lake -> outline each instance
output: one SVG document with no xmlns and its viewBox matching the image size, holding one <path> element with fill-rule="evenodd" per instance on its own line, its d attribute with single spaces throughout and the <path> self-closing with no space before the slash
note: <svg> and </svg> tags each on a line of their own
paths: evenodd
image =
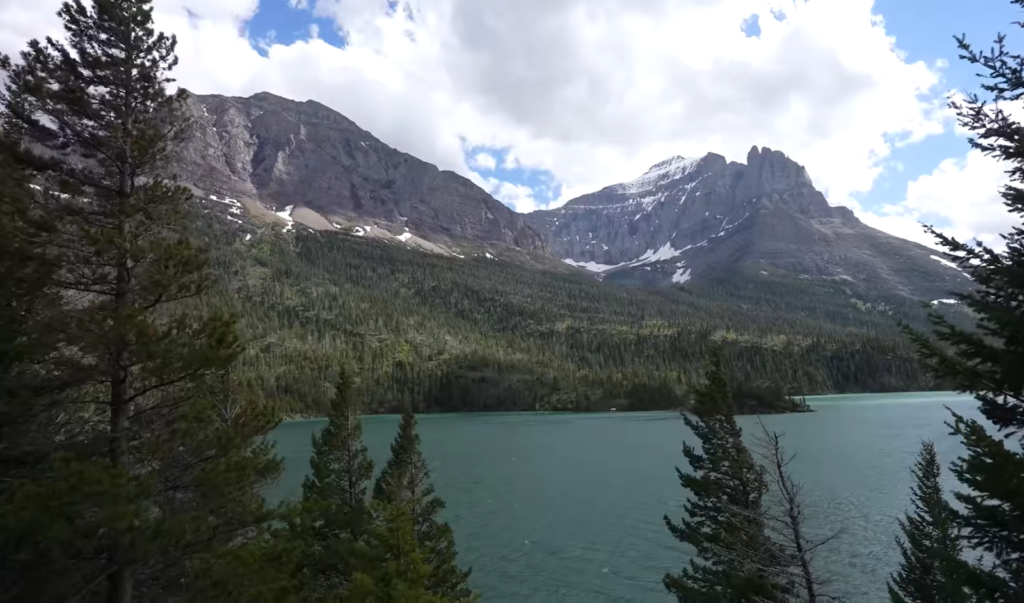
<svg viewBox="0 0 1024 603">
<path fill-rule="evenodd" d="M 472 583 L 486 602 L 513 601 L 546 602 L 671 601 L 660 582 L 666 571 L 677 571 L 687 562 L 687 549 L 668 534 L 661 516 L 680 517 L 684 492 L 678 484 L 673 467 L 685 464 L 680 442 L 695 440 L 676 412 L 595 414 L 509 413 L 420 415 L 419 431 L 437 491 L 448 502 L 445 517 L 455 531 L 461 563 L 473 567 Z M 813 531 L 821 536 L 841 529 L 839 537 L 820 551 L 818 573 L 830 578 L 829 592 L 860 602 L 885 601 L 885 579 L 897 567 L 896 520 L 907 508 L 912 480 L 909 471 L 923 439 L 932 439 L 945 466 L 963 450 L 944 424 L 950 415 L 944 404 L 963 415 L 979 417 L 974 398 L 950 393 L 903 393 L 899 394 L 820 396 L 807 399 L 815 413 L 764 416 L 768 428 L 785 433 L 785 447 L 796 455 L 791 468 L 805 489 L 805 503 Z M 311 434 L 325 423 L 321 420 L 285 422 L 274 433 L 286 470 L 271 497 L 298 497 L 308 465 Z M 384 463 L 399 420 L 396 415 L 364 418 L 364 439 L 379 469 Z M 756 418 L 739 417 L 746 436 L 755 433 Z"/>
</svg>

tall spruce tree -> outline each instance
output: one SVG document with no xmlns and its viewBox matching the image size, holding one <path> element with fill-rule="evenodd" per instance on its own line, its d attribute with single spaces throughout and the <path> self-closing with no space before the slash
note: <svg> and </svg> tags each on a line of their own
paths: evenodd
<svg viewBox="0 0 1024 603">
<path fill-rule="evenodd" d="M 966 564 L 962 558 L 962 547 L 956 522 L 956 513 L 945 498 L 941 482 L 941 466 L 933 442 L 925 441 L 912 471 L 916 483 L 912 487 L 912 511 L 898 521 L 903 537 L 895 538 L 901 555 L 901 567 L 892 577 L 888 587 L 890 598 L 893 603 L 965 603 L 970 600 L 964 587 Z"/>
<path fill-rule="evenodd" d="M 312 438 L 311 472 L 303 482 L 301 537 L 307 544 L 306 560 L 307 576 L 317 588 L 325 592 L 339 592 L 351 580 L 353 547 L 365 540 L 372 519 L 367 504 L 369 485 L 373 477 L 373 463 L 362 440 L 362 427 L 351 374 L 343 365 L 340 372 L 326 427 Z"/>
<path fill-rule="evenodd" d="M 927 227 L 955 262 L 978 285 L 972 291 L 953 296 L 977 317 L 977 331 L 959 328 L 937 312 L 930 314 L 935 338 L 907 329 L 924 360 L 938 376 L 946 379 L 959 391 L 972 393 L 980 403 L 981 413 L 996 429 L 994 435 L 980 422 L 954 413 L 953 432 L 961 438 L 967 453 L 952 464 L 953 474 L 967 489 L 953 494 L 963 507 L 960 517 L 965 548 L 981 553 L 983 560 L 972 576 L 971 588 L 981 601 L 1024 601 L 1024 452 L 1021 439 L 1024 432 L 1024 313 L 1024 230 L 1019 224 L 1002 236 L 1004 248 L 1000 251 L 977 242 L 967 244 Z M 1010 182 L 999 191 L 1008 210 L 1015 216 L 1024 215 L 1024 141 L 1021 124 L 1003 109 L 1024 97 L 1024 56 L 1007 50 L 1005 35 L 999 34 L 989 52 L 975 51 L 963 36 L 956 38 L 963 59 L 979 70 L 986 98 L 974 93 L 951 103 L 960 124 L 972 134 L 968 141 L 972 148 L 1005 163 Z M 1024 7 L 1024 0 L 1012 0 L 1012 4 Z"/>
<path fill-rule="evenodd" d="M 468 585 L 471 569 L 463 570 L 458 566 L 454 535 L 450 526 L 438 518 L 446 503 L 435 493 L 425 458 L 420 449 L 420 439 L 416 431 L 416 417 L 408 405 L 403 412 L 398 434 L 391 445 L 391 456 L 374 484 L 373 499 L 385 503 L 406 505 L 412 518 L 415 537 L 425 562 L 430 568 L 427 586 L 428 591 L 446 601 L 470 601 L 474 596 Z"/>
<path fill-rule="evenodd" d="M 789 587 L 785 580 L 787 560 L 767 535 L 762 500 L 768 490 L 763 467 L 757 464 L 741 439 L 742 432 L 735 419 L 729 387 L 720 352 L 712 354 L 705 376 L 705 383 L 694 391 L 691 417 L 684 413 L 683 421 L 700 441 L 700 449 L 684 442 L 682 449 L 692 473 L 676 469 L 680 485 L 690 495 L 684 506 L 685 515 L 678 524 L 665 515 L 665 524 L 676 539 L 693 547 L 697 555 L 679 572 L 666 574 L 663 580 L 666 589 L 681 602 L 705 602 L 782 601 Z"/>
<path fill-rule="evenodd" d="M 194 204 L 188 190 L 171 182 L 164 172 L 174 145 L 187 130 L 180 108 L 185 93 L 169 94 L 167 73 L 175 64 L 175 39 L 154 31 L 149 0 L 76 0 L 64 3 L 59 12 L 68 42 L 31 40 L 17 62 L 0 56 L 6 80 L 0 99 L 5 124 L 15 124 L 20 141 L 18 158 L 30 164 L 45 189 L 38 197 L 41 213 L 51 220 L 47 235 L 35 243 L 61 262 L 49 282 L 64 300 L 59 347 L 62 360 L 87 383 L 66 400 L 78 429 L 68 436 L 46 479 L 22 479 L 7 498 L 2 528 L 34 536 L 62 556 L 59 581 L 36 585 L 47 593 L 26 594 L 26 598 L 101 598 L 117 603 L 171 593 L 183 586 L 189 558 L 232 543 L 269 518 L 258 490 L 281 470 L 260 438 L 277 420 L 264 412 L 242 413 L 220 422 L 216 408 L 218 375 L 235 361 L 241 349 L 232 313 L 206 309 L 206 295 L 212 288 L 206 254 L 184 235 Z"/>
</svg>

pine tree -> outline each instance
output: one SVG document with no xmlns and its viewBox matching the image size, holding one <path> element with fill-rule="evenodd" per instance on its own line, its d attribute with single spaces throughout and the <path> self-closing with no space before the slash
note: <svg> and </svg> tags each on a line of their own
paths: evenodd
<svg viewBox="0 0 1024 603">
<path fill-rule="evenodd" d="M 213 286 L 205 252 L 185 236 L 196 205 L 188 189 L 174 184 L 162 170 L 188 125 L 179 110 L 185 93 L 167 94 L 168 72 L 175 64 L 175 39 L 153 30 L 151 2 L 144 0 L 73 0 L 60 7 L 67 42 L 31 40 L 16 65 L 9 57 L 0 57 L 6 81 L 0 100 L 5 124 L 15 124 L 17 134 L 35 144 L 18 147 L 18 159 L 30 163 L 45 191 L 36 198 L 52 226 L 37 245 L 61 263 L 50 282 L 64 300 L 59 347 L 65 368 L 86 382 L 67 401 L 73 424 L 45 479 L 26 479 L 12 490 L 3 522 L 11 530 L 37 529 L 63 557 L 60 583 L 38 586 L 65 590 L 54 598 L 97 597 L 124 602 L 182 588 L 190 558 L 233 543 L 270 518 L 258 491 L 281 470 L 263 436 L 276 422 L 276 417 L 257 408 L 222 421 L 217 409 L 219 375 L 236 361 L 241 349 L 233 313 L 211 305 L 208 295 Z"/>
<path fill-rule="evenodd" d="M 962 549 L 959 531 L 956 526 L 956 513 L 945 499 L 941 483 L 941 466 L 933 442 L 925 441 L 912 471 L 915 483 L 911 490 L 913 511 L 898 522 L 904 538 L 895 538 L 901 554 L 901 566 L 888 585 L 890 599 L 895 603 L 956 603 L 969 601 L 964 585 L 965 562 L 961 559 Z"/>
<path fill-rule="evenodd" d="M 445 603 L 454 600 L 430 591 L 428 585 L 431 579 L 432 569 L 426 560 L 418 542 L 412 513 L 407 502 L 398 500 L 389 501 L 373 500 L 369 507 L 374 520 L 365 540 L 354 559 L 356 572 L 340 598 L 348 603 Z"/>
<path fill-rule="evenodd" d="M 762 500 L 768 490 L 763 469 L 755 461 L 741 439 L 741 430 L 735 420 L 730 391 L 720 353 L 713 353 L 705 377 L 706 383 L 694 392 L 691 417 L 683 414 L 684 422 L 700 441 L 700 450 L 685 442 L 682 449 L 693 473 L 676 470 L 681 487 L 690 494 L 684 506 L 685 515 L 678 524 L 665 515 L 664 520 L 671 534 L 679 541 L 691 545 L 696 551 L 696 556 L 677 574 L 666 574 L 663 580 L 666 589 L 680 601 L 738 602 L 743 601 L 781 601 L 787 586 L 779 577 L 785 574 L 785 560 L 767 535 Z"/>
<path fill-rule="evenodd" d="M 960 328 L 935 311 L 930 315 L 935 339 L 906 328 L 926 363 L 958 391 L 972 393 L 980 403 L 982 413 L 999 434 L 992 434 L 978 421 L 954 414 L 953 432 L 961 438 L 967 452 L 951 466 L 954 475 L 967 489 L 953 494 L 963 507 L 960 517 L 965 548 L 981 553 L 985 561 L 971 575 L 971 588 L 981 600 L 1006 601 L 1024 600 L 1024 457 L 1021 438 L 1024 431 L 1024 277 L 1024 229 L 1019 224 L 1003 235 L 1004 249 L 1000 252 L 978 242 L 967 244 L 927 227 L 955 262 L 978 285 L 972 291 L 953 296 L 977 317 L 977 331 Z M 985 81 L 981 86 L 991 103 L 973 93 L 951 103 L 960 124 L 974 135 L 968 140 L 972 148 L 1006 163 L 1011 182 L 1000 190 L 1007 209 L 1016 216 L 1024 215 L 1024 139 L 1020 135 L 1022 126 L 999 105 L 1024 99 L 1024 56 L 1006 50 L 1006 35 L 999 34 L 990 52 L 976 52 L 962 36 L 956 38 L 963 58 L 978 69 Z M 1024 6 L 1024 0 L 1013 0 L 1013 4 Z"/>
<path fill-rule="evenodd" d="M 371 519 L 367 505 L 368 486 L 373 476 L 373 463 L 362 441 L 362 428 L 350 373 L 343 366 L 339 375 L 335 395 L 332 401 L 327 424 L 320 433 L 312 437 L 311 473 L 303 481 L 303 524 L 300 530 L 307 544 L 306 563 L 309 578 L 317 587 L 327 592 L 340 590 L 352 576 L 351 559 L 352 548 L 365 539 Z"/>
<path fill-rule="evenodd" d="M 374 499 L 385 503 L 406 505 L 412 517 L 415 537 L 424 560 L 431 569 L 427 586 L 429 591 L 445 601 L 465 601 L 473 598 L 473 594 L 468 585 L 468 580 L 471 570 L 463 570 L 458 566 L 454 535 L 449 525 L 439 520 L 439 516 L 446 504 L 434 491 L 426 461 L 420 449 L 420 439 L 416 431 L 416 417 L 407 405 L 403 412 L 398 434 L 391 445 L 391 456 L 375 482 L 373 494 Z"/>
</svg>

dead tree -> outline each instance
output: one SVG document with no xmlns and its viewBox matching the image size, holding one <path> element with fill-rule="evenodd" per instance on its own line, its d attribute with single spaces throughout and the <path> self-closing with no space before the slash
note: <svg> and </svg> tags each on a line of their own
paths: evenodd
<svg viewBox="0 0 1024 603">
<path fill-rule="evenodd" d="M 789 466 L 795 456 L 787 453 L 782 443 L 782 434 L 769 430 L 759 417 L 761 432 L 757 437 L 754 453 L 762 461 L 769 489 L 763 509 L 766 527 L 787 574 L 785 581 L 792 589 L 788 600 L 810 603 L 825 601 L 841 601 L 842 599 L 824 592 L 822 579 L 815 573 L 814 564 L 815 552 L 841 534 L 841 530 L 832 533 L 824 538 L 815 540 L 808 535 L 802 497 L 802 485 L 793 478 Z"/>
</svg>

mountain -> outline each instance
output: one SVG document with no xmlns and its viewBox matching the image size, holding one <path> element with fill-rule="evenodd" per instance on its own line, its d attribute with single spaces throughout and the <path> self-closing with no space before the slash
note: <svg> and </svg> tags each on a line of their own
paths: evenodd
<svg viewBox="0 0 1024 603">
<path fill-rule="evenodd" d="M 822 193 L 815 189 L 806 170 L 782 152 L 754 146 L 748 153 L 746 164 L 731 162 L 713 152 L 698 158 L 673 157 L 654 165 L 639 178 L 573 199 L 560 208 L 528 214 L 527 219 L 545 237 L 552 252 L 567 263 L 596 273 L 604 280 L 646 285 L 666 285 L 730 275 L 767 280 L 784 274 L 805 279 L 829 279 L 856 283 L 865 288 L 925 299 L 945 298 L 950 290 L 967 288 L 970 280 L 933 250 L 864 225 L 848 208 L 830 206 Z"/>
<path fill-rule="evenodd" d="M 396 238 L 440 253 L 454 252 L 465 241 L 514 247 L 530 252 L 545 252 L 543 239 L 521 217 L 467 179 L 392 148 L 339 113 L 315 101 L 298 102 L 260 92 L 247 98 L 189 94 L 186 107 L 194 127 L 181 148 L 174 169 L 193 187 L 217 200 L 228 199 L 259 217 L 284 223 L 300 222 L 315 229 L 343 229 L 357 235 L 372 234 Z"/>
</svg>

